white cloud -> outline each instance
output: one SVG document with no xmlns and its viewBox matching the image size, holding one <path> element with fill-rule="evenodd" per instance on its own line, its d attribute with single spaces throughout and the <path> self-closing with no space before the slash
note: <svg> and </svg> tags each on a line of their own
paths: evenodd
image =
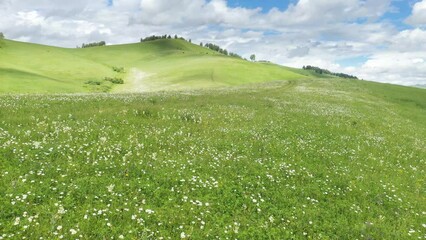
<svg viewBox="0 0 426 240">
<path fill-rule="evenodd" d="M 18 12 L 17 15 L 18 22 L 17 20 L 17 25 L 27 26 L 31 27 L 38 26 L 42 25 L 44 22 L 44 17 L 40 16 L 37 11 L 31 11 L 29 12 Z"/>
<path fill-rule="evenodd" d="M 378 81 L 405 83 L 422 82 L 426 77 L 425 67 L 426 45 L 426 32 L 420 28 L 399 31 L 394 25 L 380 19 L 387 11 L 394 11 L 391 0 L 299 0 L 282 11 L 276 8 L 264 13 L 259 9 L 252 9 L 240 7 L 230 7 L 225 0 L 114 0 L 110 7 L 107 0 L 84 0 L 64 1 L 42 0 L 0 0 L 0 29 L 8 38 L 60 46 L 74 47 L 80 43 L 104 40 L 111 44 L 135 42 L 142 37 L 153 34 L 177 34 L 197 41 L 215 43 L 246 57 L 255 52 L 258 59 L 264 59 L 290 66 L 315 65 L 335 71 L 341 71 Z M 426 23 L 426 0 L 414 4 L 412 14 L 406 21 L 420 27 Z M 360 56 L 370 56 L 369 60 L 363 64 L 348 66 L 339 65 L 340 59 L 355 58 Z"/>
<path fill-rule="evenodd" d="M 375 52 L 370 58 L 360 69 L 361 74 L 363 78 L 369 79 L 382 82 L 388 82 L 406 85 L 412 85 L 418 83 L 426 84 L 426 46 L 422 43 L 426 42 L 426 31 L 417 28 L 415 29 L 402 31 L 390 39 L 390 44 L 387 49 Z"/>
<path fill-rule="evenodd" d="M 422 0 L 422 1 L 416 3 L 413 8 L 412 13 L 412 14 L 407 20 L 408 23 L 414 25 L 419 26 L 424 25 L 422 26 L 426 26 L 426 0 Z"/>
<path fill-rule="evenodd" d="M 395 36 L 391 39 L 391 44 L 392 42 L 391 48 L 402 52 L 413 51 L 415 52 L 426 51 L 426 38 L 426 30 L 423 30 L 419 28 L 414 28 L 416 29 L 409 30 L 405 30 L 400 32 Z"/>
<path fill-rule="evenodd" d="M 295 5 L 291 5 L 285 11 L 281 11 L 275 8 L 269 12 L 268 16 L 272 22 L 279 22 L 282 26 L 306 25 L 310 25 L 314 27 L 324 24 L 332 24 L 342 22 L 352 21 L 359 18 L 372 19 L 382 16 L 390 7 L 390 0 L 381 0 L 383 1 L 371 0 L 362 1 L 356 0 L 299 0 Z"/>
<path fill-rule="evenodd" d="M 417 83 L 425 84 L 426 82 L 425 75 L 426 77 L 426 63 L 425 52 L 417 52 L 419 53 L 411 52 L 407 53 L 395 52 L 386 52 L 382 53 L 376 54 L 362 66 L 362 76 L 368 80 L 371 76 L 375 76 L 375 80 L 381 82 L 387 82 L 406 85 L 413 85 Z"/>
<path fill-rule="evenodd" d="M 137 16 L 132 17 L 133 23 L 137 24 L 154 25 L 186 26 L 198 26 L 208 24 L 223 24 L 227 26 L 241 27 L 243 25 L 252 21 L 251 18 L 256 16 L 260 11 L 260 9 L 228 8 L 226 0 L 213 0 L 209 1 L 201 0 L 141 0 L 140 5 L 140 11 Z"/>
</svg>

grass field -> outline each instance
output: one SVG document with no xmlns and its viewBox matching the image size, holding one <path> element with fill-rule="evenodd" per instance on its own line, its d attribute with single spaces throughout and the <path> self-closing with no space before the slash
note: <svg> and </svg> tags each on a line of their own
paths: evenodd
<svg viewBox="0 0 426 240">
<path fill-rule="evenodd" d="M 128 94 L 30 95 L 0 95 L 0 238 L 6 239 L 180 239 L 426 239 L 426 90 L 335 78 L 329 79 L 276 81 L 226 89 Z M 203 69 L 211 65 L 199 65 L 181 76 L 170 77 L 167 81 L 178 83 L 193 76 L 208 78 Z M 77 56 L 110 65 L 117 64 L 113 59 L 89 53 L 97 49 L 72 51 Z M 213 86 L 240 84 L 231 80 L 235 73 L 224 72 L 224 67 L 214 72 L 220 76 L 229 76 Z M 177 68 L 164 70 L 172 72 L 196 64 L 174 54 Z M 131 65 L 148 73 L 160 67 L 153 58 L 148 64 Z M 281 77 L 277 66 L 267 66 L 277 70 L 250 80 L 256 82 L 266 76 Z M 121 65 L 126 68 L 137 61 L 136 53 Z M 202 61 L 215 61 L 221 56 L 208 56 Z M 129 46 L 117 46 L 106 49 L 113 52 Z M 232 64 L 250 64 L 230 59 Z"/>
<path fill-rule="evenodd" d="M 254 63 L 222 55 L 208 49 L 180 40 L 169 39 L 142 43 L 78 49 L 68 49 L 4 40 L 0 45 L 0 93 L 72 93 L 95 92 L 147 92 L 163 90 L 173 90 L 211 88 L 231 86 L 270 81 L 308 78 L 313 76 L 310 72 L 271 64 Z M 124 85 L 114 85 L 102 79 L 106 77 L 119 77 L 124 79 Z M 113 67 L 124 68 L 124 73 L 119 73 L 113 71 Z M 87 84 L 88 81 L 102 83 L 98 85 Z"/>
</svg>

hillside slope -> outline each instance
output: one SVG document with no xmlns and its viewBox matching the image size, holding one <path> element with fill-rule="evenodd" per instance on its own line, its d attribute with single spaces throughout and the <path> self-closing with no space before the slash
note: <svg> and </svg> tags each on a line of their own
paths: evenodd
<svg viewBox="0 0 426 240">
<path fill-rule="evenodd" d="M 212 90 L 134 94 L 44 95 L 0 95 L 0 193 L 0 223 L 4 239 L 55 239 L 61 236 L 65 239 L 73 239 L 78 235 L 80 239 L 180 239 L 183 235 L 190 239 L 423 239 L 426 234 L 425 222 L 426 204 L 426 90 L 367 82 L 336 79 L 315 79 L 271 82 L 249 86 Z"/>
<path fill-rule="evenodd" d="M 112 70 L 106 66 L 78 56 L 73 54 L 71 50 L 34 44 L 4 40 L 0 49 L 0 93 L 41 93 L 48 92 L 52 93 L 71 92 L 86 92 L 90 90 L 84 86 L 86 81 L 101 79 L 106 75 L 111 74 Z"/>
<path fill-rule="evenodd" d="M 243 84 L 288 79 L 286 80 L 306 78 L 310 73 L 271 64 L 254 63 L 222 55 L 208 49 L 180 40 L 168 39 L 142 43 L 78 49 L 68 49 L 4 40 L 0 49 L 0 93 L 41 93 L 45 92 L 56 93 L 62 93 L 104 91 L 133 92 L 201 88 L 239 85 Z M 125 84 L 118 87 L 103 81 L 104 77 L 119 77 L 125 79 Z M 113 67 L 124 68 L 124 73 L 113 72 Z M 85 84 L 90 81 L 103 83 L 100 86 Z"/>
</svg>

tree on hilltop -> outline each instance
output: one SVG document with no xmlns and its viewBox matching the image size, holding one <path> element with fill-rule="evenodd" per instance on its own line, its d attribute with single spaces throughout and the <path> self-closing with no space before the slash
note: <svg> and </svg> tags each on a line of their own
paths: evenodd
<svg viewBox="0 0 426 240">
<path fill-rule="evenodd" d="M 303 66 L 303 69 L 306 70 L 312 71 L 318 74 L 327 74 L 335 76 L 342 78 L 354 79 L 358 79 L 358 77 L 351 75 L 343 73 L 338 73 L 332 72 L 326 69 L 324 69 L 317 67 L 309 65 L 305 66 Z"/>
<path fill-rule="evenodd" d="M 3 33 L 1 31 L 0 33 L 0 39 L 4 39 L 5 37 Z"/>
<path fill-rule="evenodd" d="M 253 54 L 250 56 L 250 60 L 254 62 L 255 60 L 256 62 L 256 56 L 257 55 Z"/>
<path fill-rule="evenodd" d="M 81 47 L 82 48 L 96 47 L 105 46 L 106 44 L 106 42 L 105 41 L 101 41 L 100 42 L 96 42 L 85 44 L 84 42 Z"/>
</svg>

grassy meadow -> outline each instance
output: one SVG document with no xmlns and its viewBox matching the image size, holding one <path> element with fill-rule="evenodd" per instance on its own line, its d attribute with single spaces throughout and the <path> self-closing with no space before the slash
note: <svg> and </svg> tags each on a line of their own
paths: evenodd
<svg viewBox="0 0 426 240">
<path fill-rule="evenodd" d="M 5 40 L 0 40 L 0 93 L 64 93 L 117 92 L 121 93 L 138 92 L 148 92 L 166 90 L 181 90 L 225 87 L 278 80 L 302 79 L 313 76 L 311 72 L 271 64 L 255 63 L 223 55 L 209 49 L 177 39 L 163 39 L 150 42 L 99 47 L 74 49 L 69 49 Z M 115 85 L 103 80 L 105 77 L 116 77 L 124 79 L 124 85 Z M 114 71 L 114 68 L 123 68 L 122 72 Z"/>
<path fill-rule="evenodd" d="M 335 239 L 426 239 L 426 90 L 336 78 L 279 81 L 211 90 L 170 91 L 140 94 L 106 94 L 0 95 L 0 239 Z M 170 77 L 169 82 L 178 82 L 203 73 L 205 66 L 201 64 L 184 75 Z M 176 55 L 176 67 L 164 70 L 172 72 L 191 64 Z M 86 58 L 96 49 L 78 49 L 73 55 Z M 140 68 L 148 72 L 160 66 L 153 60 Z M 92 61 L 116 64 L 112 58 L 97 56 Z M 253 83 L 268 75 L 261 71 L 254 76 Z M 222 81 L 214 86 L 234 85 L 233 80 Z M 119 51 L 127 46 L 108 47 L 108 51 Z M 239 73 L 221 73 L 223 68 L 214 73 L 232 76 Z M 215 61 L 216 55 L 202 59 Z M 233 64 L 244 64 L 239 61 L 230 59 Z M 127 57 L 134 64 L 136 57 Z M 285 73 L 276 71 L 269 76 Z M 287 70 L 288 75 L 297 74 Z"/>
</svg>

